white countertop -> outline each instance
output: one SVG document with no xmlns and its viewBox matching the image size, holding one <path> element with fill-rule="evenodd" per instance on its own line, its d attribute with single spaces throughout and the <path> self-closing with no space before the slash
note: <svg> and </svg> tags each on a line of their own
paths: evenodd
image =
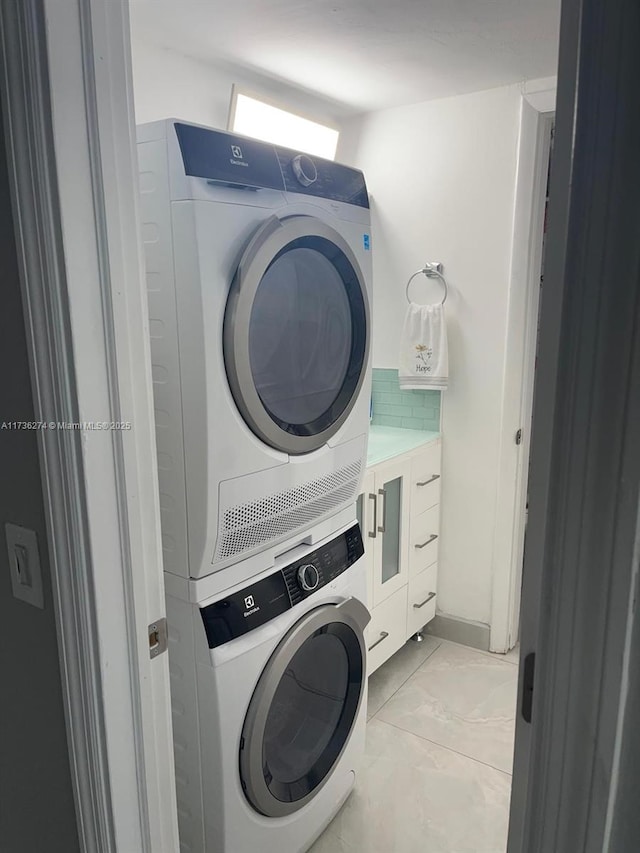
<svg viewBox="0 0 640 853">
<path fill-rule="evenodd" d="M 367 460 L 367 465 L 372 466 L 441 438 L 439 432 L 371 425 L 369 433 Z"/>
</svg>

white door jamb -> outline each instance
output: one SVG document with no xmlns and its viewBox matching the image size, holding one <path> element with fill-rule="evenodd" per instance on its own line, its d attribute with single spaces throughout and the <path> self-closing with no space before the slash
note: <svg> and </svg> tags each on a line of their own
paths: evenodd
<svg viewBox="0 0 640 853">
<path fill-rule="evenodd" d="M 518 640 L 520 596 L 524 542 L 530 430 L 532 413 L 545 199 L 551 128 L 555 106 L 555 77 L 524 84 L 521 103 L 520 128 L 513 229 L 513 241 L 508 308 L 508 329 L 505 355 L 495 530 L 493 548 L 493 572 L 490 647 L 491 651 L 503 653 L 511 649 Z M 517 431 L 522 430 L 520 444 L 516 444 Z"/>
<path fill-rule="evenodd" d="M 0 76 L 5 112 L 8 159 L 37 419 L 48 425 L 39 434 L 66 719 L 81 846 L 92 853 L 175 853 L 178 849 L 167 654 L 150 658 L 148 624 L 165 615 L 146 299 L 138 221 L 127 0 L 0 0 L 0 26 L 3 54 Z M 59 427 L 84 423 L 131 423 L 131 429 Z"/>
</svg>

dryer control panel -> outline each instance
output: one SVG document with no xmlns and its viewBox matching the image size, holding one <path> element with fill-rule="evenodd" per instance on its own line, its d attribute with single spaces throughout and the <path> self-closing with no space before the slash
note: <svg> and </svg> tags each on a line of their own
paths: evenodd
<svg viewBox="0 0 640 853">
<path fill-rule="evenodd" d="M 369 209 L 369 199 L 363 174 L 359 170 L 319 157 L 235 134 L 176 121 L 174 126 L 181 152 L 186 175 L 202 178 L 214 183 L 232 187 L 256 190 L 269 189 L 292 192 L 338 201 Z"/>
<path fill-rule="evenodd" d="M 282 614 L 335 579 L 364 555 L 364 547 L 359 526 L 357 523 L 347 531 L 293 563 L 225 598 L 200 609 L 210 649 L 214 648 L 245 634 Z"/>
</svg>

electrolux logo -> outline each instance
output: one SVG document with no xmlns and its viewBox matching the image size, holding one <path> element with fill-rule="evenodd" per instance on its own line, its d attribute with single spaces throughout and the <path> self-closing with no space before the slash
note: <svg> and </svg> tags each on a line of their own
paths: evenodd
<svg viewBox="0 0 640 853">
<path fill-rule="evenodd" d="M 243 154 L 241 147 L 237 145 L 231 145 L 231 152 L 233 156 L 229 159 L 231 164 L 245 167 L 248 167 L 248 163 L 244 161 Z"/>
<path fill-rule="evenodd" d="M 255 605 L 255 601 L 253 595 L 250 595 L 244 598 L 245 609 L 244 616 L 245 618 L 259 611 L 261 607 Z"/>
</svg>

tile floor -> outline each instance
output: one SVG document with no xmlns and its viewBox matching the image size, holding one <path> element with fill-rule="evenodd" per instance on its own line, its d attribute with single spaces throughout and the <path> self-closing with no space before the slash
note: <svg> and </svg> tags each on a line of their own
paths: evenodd
<svg viewBox="0 0 640 853">
<path fill-rule="evenodd" d="M 505 853 L 507 832 L 519 654 L 515 651 L 503 656 L 482 652 L 426 635 L 421 644 L 410 641 L 372 676 L 369 683 L 367 750 L 356 788 L 336 817 L 308 853 Z"/>
</svg>

